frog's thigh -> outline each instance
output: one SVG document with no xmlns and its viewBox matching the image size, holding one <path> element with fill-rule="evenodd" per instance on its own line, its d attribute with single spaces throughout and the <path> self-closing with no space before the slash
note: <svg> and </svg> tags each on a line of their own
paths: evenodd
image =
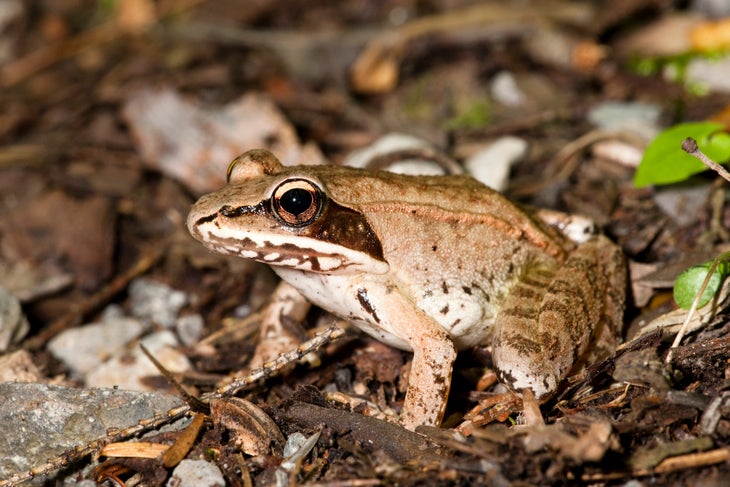
<svg viewBox="0 0 730 487">
<path fill-rule="evenodd" d="M 409 376 L 409 383 L 401 418 L 401 424 L 412 431 L 419 425 L 439 425 L 443 416 L 449 392 L 453 365 L 456 355 L 455 345 L 449 334 L 434 320 L 417 307 L 406 297 L 397 290 L 380 288 L 363 289 L 358 294 L 366 297 L 376 311 L 380 325 L 409 344 L 413 351 L 413 360 Z"/>
<path fill-rule="evenodd" d="M 545 398 L 555 391 L 559 383 L 584 354 L 596 334 L 608 339 L 615 339 L 620 315 L 607 308 L 623 309 L 622 293 L 609 291 L 620 287 L 615 282 L 622 279 L 622 257 L 618 249 L 601 236 L 587 242 L 574 251 L 559 270 L 536 264 L 525 273 L 505 301 L 499 316 L 493 351 L 495 364 L 503 382 L 515 390 L 530 388 L 538 398 Z"/>
<path fill-rule="evenodd" d="M 587 361 L 591 363 L 604 358 L 611 353 L 621 341 L 624 323 L 625 297 L 628 283 L 627 268 L 624 254 L 619 248 L 604 236 L 600 236 L 596 238 L 594 249 L 598 256 L 599 266 L 599 277 L 602 288 L 602 297 L 604 305 L 598 326 L 593 330 L 593 339 L 586 354 Z"/>
</svg>

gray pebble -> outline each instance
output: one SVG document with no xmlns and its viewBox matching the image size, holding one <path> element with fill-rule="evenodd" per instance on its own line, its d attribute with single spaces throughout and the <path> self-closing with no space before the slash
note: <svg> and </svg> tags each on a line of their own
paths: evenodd
<svg viewBox="0 0 730 487">
<path fill-rule="evenodd" d="M 146 357 L 138 346 L 134 346 L 131 350 L 115 355 L 88 373 L 86 377 L 86 385 L 92 387 L 116 387 L 129 390 L 149 390 L 150 386 L 144 383 L 145 378 L 151 376 L 159 376 L 160 373 L 151 361 Z M 163 330 L 144 337 L 141 341 L 150 352 L 164 367 L 172 372 L 180 372 L 191 369 L 191 365 L 186 356 L 177 349 L 179 342 L 174 333 L 168 330 Z"/>
<path fill-rule="evenodd" d="M 189 314 L 191 315 L 186 315 L 179 318 L 176 323 L 176 330 L 182 344 L 186 346 L 191 346 L 197 343 L 201 339 L 204 329 L 204 321 L 202 316 L 198 314 Z"/>
<path fill-rule="evenodd" d="M 512 165 L 521 160 L 527 155 L 528 143 L 523 139 L 512 136 L 505 136 L 496 140 L 483 149 L 469 157 L 464 164 L 466 171 L 479 181 L 488 186 L 499 191 L 505 191 Z"/>
<path fill-rule="evenodd" d="M 48 349 L 53 355 L 67 366 L 75 377 L 79 378 L 97 368 L 110 356 L 123 349 L 130 342 L 142 335 L 148 327 L 137 319 L 130 318 L 116 317 L 100 323 L 93 323 L 66 330 L 55 337 L 48 344 Z"/>
<path fill-rule="evenodd" d="M 649 140 L 656 136 L 659 131 L 658 121 L 661 111 L 660 106 L 641 102 L 623 102 L 607 101 L 594 106 L 588 113 L 588 120 L 599 129 L 610 131 L 625 131 L 639 136 Z"/>
<path fill-rule="evenodd" d="M 130 284 L 129 289 L 131 312 L 133 316 L 167 328 L 173 327 L 179 312 L 187 303 L 187 297 L 185 293 L 173 289 L 167 285 L 147 278 L 137 278 Z"/>
<path fill-rule="evenodd" d="M 730 76 L 727 75 L 730 73 L 730 57 L 723 57 L 725 58 L 712 60 L 698 58 L 690 61 L 687 67 L 686 78 L 688 82 L 698 84 L 712 92 L 723 93 L 730 93 Z"/>
<path fill-rule="evenodd" d="M 208 461 L 200 460 L 186 460 L 181 461 L 174 470 L 171 477 L 166 484 L 169 487 L 220 487 L 225 486 L 225 480 L 219 468 Z"/>
<path fill-rule="evenodd" d="M 525 105 L 526 101 L 526 96 L 519 87 L 513 73 L 506 71 L 501 71 L 495 75 L 491 82 L 490 91 L 492 97 L 496 101 L 508 107 L 519 107 Z"/>
</svg>

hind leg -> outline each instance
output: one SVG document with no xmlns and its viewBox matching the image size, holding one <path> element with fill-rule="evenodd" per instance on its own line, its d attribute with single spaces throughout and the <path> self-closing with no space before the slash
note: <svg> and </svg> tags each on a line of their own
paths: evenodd
<svg viewBox="0 0 730 487">
<path fill-rule="evenodd" d="M 549 398 L 575 365 L 582 362 L 591 347 L 603 353 L 613 349 L 618 342 L 622 325 L 626 275 L 624 259 L 620 249 L 603 236 L 598 236 L 579 246 L 560 267 L 556 268 L 550 263 L 537 262 L 526 271 L 506 299 L 499 316 L 493 350 L 495 365 L 502 381 L 516 392 L 529 387 L 540 401 Z"/>
</svg>

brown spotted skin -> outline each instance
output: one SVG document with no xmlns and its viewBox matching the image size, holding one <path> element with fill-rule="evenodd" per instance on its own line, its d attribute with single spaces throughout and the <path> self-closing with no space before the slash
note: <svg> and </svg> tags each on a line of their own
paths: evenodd
<svg viewBox="0 0 730 487">
<path fill-rule="evenodd" d="M 420 424 L 439 425 L 445 408 L 456 350 L 492 342 L 501 378 L 516 391 L 529 386 L 538 397 L 548 397 L 596 338 L 613 341 L 621 321 L 625 275 L 621 253 L 609 240 L 599 236 L 579 246 L 485 186 L 466 176 L 417 177 L 331 166 L 282 167 L 269 152 L 259 151 L 241 156 L 231 169 L 229 185 L 197 201 L 187 221 L 192 235 L 214 251 L 255 259 L 266 263 L 310 301 L 350 321 L 383 342 L 415 352 L 402 419 L 403 424 L 411 429 Z M 288 208 L 283 189 L 289 185 L 311 189 L 313 206 L 305 211 L 292 206 L 292 214 L 281 214 L 279 208 Z"/>
<path fill-rule="evenodd" d="M 593 361 L 616 347 L 620 338 L 624 300 L 623 292 L 616 291 L 626 287 L 626 269 L 623 254 L 604 237 L 598 236 L 578 247 L 559 268 L 547 264 L 528 268 L 504 302 L 494 343 L 493 356 L 501 380 L 516 390 L 530 388 L 538 399 L 546 399 L 553 393 L 562 379 L 577 365 L 581 364 L 589 350 L 594 353 Z"/>
</svg>

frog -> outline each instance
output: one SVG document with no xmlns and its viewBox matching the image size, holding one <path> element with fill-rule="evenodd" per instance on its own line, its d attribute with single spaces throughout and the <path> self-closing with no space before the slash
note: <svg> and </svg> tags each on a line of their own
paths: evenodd
<svg viewBox="0 0 730 487">
<path fill-rule="evenodd" d="M 446 410 L 456 353 L 477 346 L 490 346 L 493 363 L 500 381 L 517 395 L 529 391 L 541 403 L 550 399 L 570 372 L 614 348 L 621 339 L 625 302 L 626 266 L 623 251 L 607 237 L 596 233 L 578 243 L 531 212 L 467 175 L 417 176 L 332 165 L 285 166 L 267 149 L 251 149 L 230 163 L 225 187 L 198 198 L 187 217 L 188 232 L 211 251 L 258 261 L 270 266 L 277 275 L 315 305 L 351 323 L 379 341 L 414 354 L 399 422 L 408 429 L 440 425 Z"/>
</svg>

